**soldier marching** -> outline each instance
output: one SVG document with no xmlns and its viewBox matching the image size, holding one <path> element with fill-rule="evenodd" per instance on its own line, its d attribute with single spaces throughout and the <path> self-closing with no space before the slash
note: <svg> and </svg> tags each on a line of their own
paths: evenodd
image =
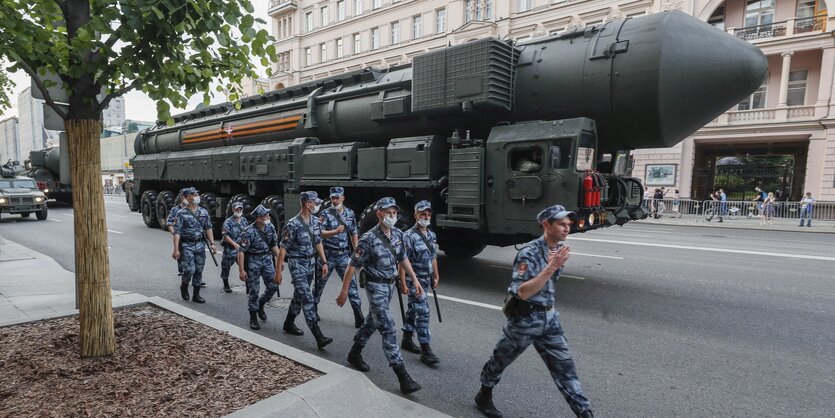
<svg viewBox="0 0 835 418">
<path fill-rule="evenodd" d="M 221 264 L 221 277 L 223 284 L 223 291 L 227 293 L 231 293 L 231 288 L 229 284 L 229 275 L 232 264 L 237 263 L 237 256 L 240 246 L 238 242 L 244 229 L 248 226 L 248 221 L 243 216 L 243 204 L 235 201 L 232 205 L 233 214 L 224 221 L 222 228 L 222 233 L 221 244 L 224 249 Z"/>
<path fill-rule="evenodd" d="M 268 210 L 260 205 L 253 210 L 251 214 L 256 221 L 243 229 L 238 241 L 237 263 L 239 267 L 239 274 L 240 280 L 246 283 L 248 291 L 248 308 L 250 319 L 250 328 L 257 330 L 261 329 L 258 319 L 264 321 L 268 320 L 264 307 L 278 291 L 278 286 L 281 282 L 280 271 L 272 256 L 279 254 L 276 232 L 271 222 Z M 261 280 L 265 287 L 264 294 L 259 297 Z"/>
<path fill-rule="evenodd" d="M 198 303 L 206 303 L 200 295 L 200 286 L 202 282 L 202 272 L 204 267 L 206 255 L 206 242 L 208 242 L 212 252 L 216 252 L 210 217 L 206 209 L 200 206 L 200 194 L 195 188 L 186 188 L 182 194 L 188 199 L 188 206 L 178 211 L 175 215 L 173 244 L 174 248 L 172 256 L 175 260 L 181 261 L 182 266 L 181 291 L 181 297 L 185 300 L 189 300 L 188 286 L 190 281 L 193 289 L 192 301 Z"/>
</svg>

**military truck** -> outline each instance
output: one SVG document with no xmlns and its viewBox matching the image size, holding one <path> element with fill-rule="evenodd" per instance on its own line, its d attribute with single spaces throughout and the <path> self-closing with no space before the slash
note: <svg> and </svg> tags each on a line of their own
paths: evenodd
<svg viewBox="0 0 835 418">
<path fill-rule="evenodd" d="M 31 178 L 19 175 L 19 170 L 10 164 L 0 166 L 0 217 L 5 213 L 14 214 L 18 214 L 25 218 L 30 216 L 34 212 L 38 220 L 46 220 L 48 213 L 46 197 L 37 187 L 35 181 Z"/>
<path fill-rule="evenodd" d="M 44 192 L 49 199 L 53 199 L 66 204 L 72 204 L 72 187 L 69 178 L 69 167 L 64 168 L 61 160 L 62 156 L 60 147 L 52 147 L 30 152 L 30 158 L 25 162 L 26 174 L 34 179 L 39 189 Z M 67 180 L 62 182 L 62 176 Z M 62 168 L 65 172 L 62 174 Z"/>
<path fill-rule="evenodd" d="M 638 18 L 613 21 L 521 43 L 489 38 L 434 50 L 414 57 L 412 63 L 383 69 L 366 68 L 243 99 L 238 107 L 226 103 L 174 116 L 174 125 L 159 124 L 139 134 L 135 142 L 134 181 L 126 186 L 127 203 L 151 227 L 158 227 L 174 203 L 176 191 L 185 186 L 197 187 L 216 225 L 230 213 L 231 202 L 244 202 L 246 212 L 260 203 L 269 209 L 277 226 L 299 209 L 299 192 L 310 189 L 326 195 L 329 186 L 343 186 L 364 230 L 376 223 L 373 204 L 381 196 L 395 196 L 401 208 L 401 225 L 412 224 L 412 204 L 423 199 L 431 200 L 436 215 L 433 220 L 441 249 L 450 257 L 476 256 L 487 244 L 504 246 L 523 242 L 542 232 L 532 219 L 545 206 L 560 203 L 579 214 L 571 232 L 585 232 L 647 217 L 641 205 L 643 187 L 640 180 L 627 175 L 631 149 L 672 146 L 750 94 L 760 85 L 768 68 L 764 55 L 755 47 L 680 12 L 667 12 Z"/>
</svg>

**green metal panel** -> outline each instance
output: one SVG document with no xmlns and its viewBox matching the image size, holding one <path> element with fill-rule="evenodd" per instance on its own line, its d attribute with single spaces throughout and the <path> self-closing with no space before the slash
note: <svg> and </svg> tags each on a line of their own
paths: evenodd
<svg viewBox="0 0 835 418">
<path fill-rule="evenodd" d="M 304 151 L 302 155 L 304 167 L 303 180 L 312 179 L 321 179 L 350 180 L 356 171 L 357 157 L 357 150 L 370 146 L 366 143 L 353 142 L 349 143 L 337 144 L 314 145 L 307 147 Z"/>
<path fill-rule="evenodd" d="M 483 201 L 484 157 L 484 148 L 479 147 L 452 149 L 449 153 L 449 182 L 447 204 L 448 210 L 446 216 L 439 217 L 438 224 L 442 226 L 460 226 L 460 222 L 466 222 L 476 226 L 481 222 L 481 209 Z"/>
<path fill-rule="evenodd" d="M 382 147 L 372 147 L 370 148 L 359 149 L 357 154 L 358 158 L 358 162 L 357 177 L 361 180 L 382 180 L 386 178 L 386 148 Z"/>
<path fill-rule="evenodd" d="M 242 146 L 239 155 L 240 172 L 239 177 L 242 180 L 256 180 L 260 179 L 279 180 L 287 180 L 289 177 L 289 148 L 292 142 L 287 141 L 283 142 Z"/>
<path fill-rule="evenodd" d="M 388 179 L 436 179 L 441 177 L 446 170 L 448 159 L 447 153 L 448 149 L 445 138 L 437 135 L 393 139 L 389 144 L 386 151 L 386 169 Z"/>
<path fill-rule="evenodd" d="M 212 164 L 213 178 L 216 180 L 232 180 L 237 179 L 240 171 L 240 167 L 239 154 L 241 150 L 242 146 L 227 146 L 229 147 L 216 148 L 212 154 Z"/>
</svg>

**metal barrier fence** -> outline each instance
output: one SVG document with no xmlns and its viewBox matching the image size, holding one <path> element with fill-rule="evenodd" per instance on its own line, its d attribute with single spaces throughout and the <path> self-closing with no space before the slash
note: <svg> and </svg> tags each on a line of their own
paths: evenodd
<svg viewBox="0 0 835 418">
<path fill-rule="evenodd" d="M 764 208 L 761 202 L 745 201 L 730 201 L 722 202 L 710 200 L 700 201 L 688 199 L 646 199 L 643 206 L 648 209 L 651 217 L 655 215 L 679 217 L 685 215 L 696 215 L 708 217 L 713 216 L 720 216 L 732 218 L 742 217 L 747 218 L 759 218 L 763 213 Z M 799 219 L 808 209 L 802 208 L 800 202 L 781 201 L 772 203 L 773 212 L 769 218 L 786 219 Z M 811 220 L 835 220 L 835 202 L 829 201 L 816 201 L 811 206 Z"/>
</svg>

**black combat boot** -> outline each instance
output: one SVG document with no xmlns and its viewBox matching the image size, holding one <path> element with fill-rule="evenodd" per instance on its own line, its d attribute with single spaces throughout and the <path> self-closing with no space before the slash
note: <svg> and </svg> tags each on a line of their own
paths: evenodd
<svg viewBox="0 0 835 418">
<path fill-rule="evenodd" d="M 365 319 L 362 313 L 361 308 L 357 307 L 356 306 L 353 310 L 355 323 L 355 328 L 358 329 L 364 324 Z"/>
<path fill-rule="evenodd" d="M 191 298 L 190 297 L 188 290 L 188 283 L 182 283 L 180 287 L 181 292 L 181 296 L 183 300 L 187 301 Z"/>
<path fill-rule="evenodd" d="M 401 349 L 416 354 L 420 354 L 421 350 L 413 341 L 413 332 L 404 331 L 402 340 L 401 345 Z"/>
<path fill-rule="evenodd" d="M 323 334 L 319 326 L 317 325 L 310 329 L 313 335 L 316 340 L 319 350 L 323 349 L 328 345 L 333 342 L 333 338 L 325 337 Z"/>
<path fill-rule="evenodd" d="M 249 324 L 251 329 L 256 330 L 260 330 L 260 326 L 257 317 L 257 312 L 255 311 L 249 311 L 250 315 L 250 320 Z"/>
<path fill-rule="evenodd" d="M 363 347 L 356 342 L 355 341 L 348 355 L 348 363 L 358 370 L 363 372 L 367 372 L 370 370 L 370 366 L 363 359 L 361 354 Z"/>
<path fill-rule="evenodd" d="M 265 312 L 264 307 L 266 302 L 264 301 L 259 301 L 259 305 L 258 303 L 259 308 L 257 312 L 257 314 L 260 320 L 265 321 L 267 320 L 267 316 Z"/>
<path fill-rule="evenodd" d="M 503 416 L 500 411 L 498 411 L 494 405 L 492 398 L 492 388 L 484 386 L 482 386 L 480 391 L 476 395 L 474 400 L 478 409 L 486 416 L 492 418 L 500 418 Z"/>
<path fill-rule="evenodd" d="M 205 303 L 205 299 L 201 298 L 199 292 L 200 294 L 200 287 L 198 286 L 194 286 L 193 289 L 193 295 L 191 300 L 194 302 L 199 303 Z"/>
<path fill-rule="evenodd" d="M 393 367 L 393 369 L 399 381 L 400 385 L 400 389 L 403 394 L 409 394 L 417 391 L 421 389 L 422 387 L 410 377 L 405 368 L 404 364 L 400 364 Z"/>
<path fill-rule="evenodd" d="M 294 324 L 295 316 L 290 314 L 289 310 L 283 326 L 283 330 L 288 334 L 300 336 L 305 333 Z"/>
<path fill-rule="evenodd" d="M 575 415 L 579 418 L 594 418 L 592 410 L 588 409 L 580 413 L 575 412 Z"/>
<path fill-rule="evenodd" d="M 223 281 L 223 287 L 222 291 L 226 293 L 231 293 L 232 291 L 231 287 L 230 287 L 228 279 L 222 279 Z"/>
<path fill-rule="evenodd" d="M 426 343 L 427 344 L 421 344 L 420 347 L 421 354 L 420 358 L 421 362 L 430 366 L 433 366 L 439 363 L 439 359 L 432 351 L 430 344 Z"/>
</svg>

